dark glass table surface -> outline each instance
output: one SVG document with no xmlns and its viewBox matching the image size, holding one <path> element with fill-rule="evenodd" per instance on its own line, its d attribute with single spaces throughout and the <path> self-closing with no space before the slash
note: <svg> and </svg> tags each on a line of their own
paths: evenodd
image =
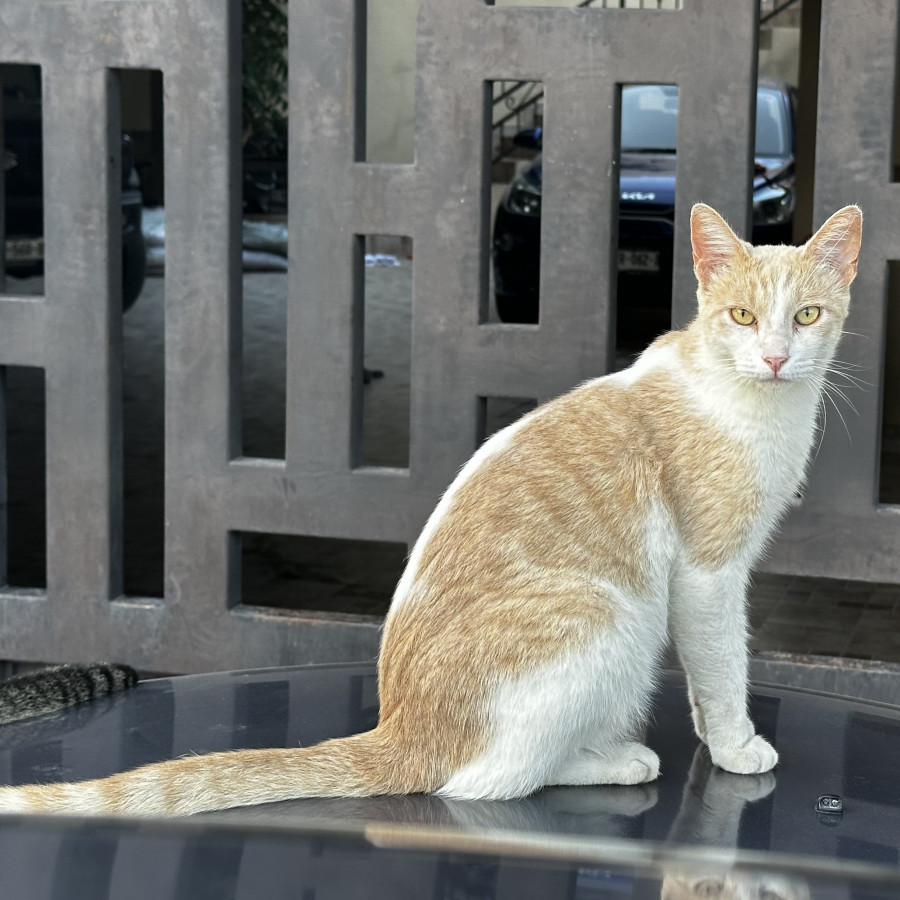
<svg viewBox="0 0 900 900">
<path fill-rule="evenodd" d="M 662 777 L 651 785 L 549 788 L 525 800 L 501 802 L 452 801 L 425 795 L 355 799 L 306 799 L 172 820 L 0 817 L 0 897 L 108 898 L 298 897 L 548 898 L 739 897 L 778 898 L 900 896 L 900 709 L 774 686 L 755 686 L 751 711 L 758 728 L 778 746 L 782 759 L 774 774 L 738 777 L 715 768 L 693 734 L 681 675 L 669 671 L 663 676 L 647 741 L 662 757 Z M 182 754 L 272 746 L 298 746 L 371 728 L 378 718 L 375 667 L 367 663 L 220 673 L 150 680 L 123 694 L 0 728 L 0 782 L 15 783 L 93 778 Z M 818 813 L 816 799 L 828 793 L 843 800 L 843 815 Z"/>
</svg>

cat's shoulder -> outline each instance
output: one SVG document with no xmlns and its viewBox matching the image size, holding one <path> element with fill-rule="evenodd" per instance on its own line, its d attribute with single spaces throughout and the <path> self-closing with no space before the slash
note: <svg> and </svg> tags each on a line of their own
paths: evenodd
<svg viewBox="0 0 900 900">
<path fill-rule="evenodd" d="M 652 380 L 657 386 L 668 385 L 675 389 L 681 381 L 682 371 L 683 332 L 668 332 L 658 338 L 651 344 L 627 367 L 595 381 L 596 385 L 612 389 L 618 388 L 623 389 L 630 388 Z"/>
<path fill-rule="evenodd" d="M 682 360 L 680 333 L 669 333 L 654 341 L 626 368 L 584 382 L 572 391 L 557 398 L 535 411 L 522 437 L 527 438 L 551 428 L 562 426 L 571 431 L 582 425 L 592 430 L 602 421 L 605 427 L 616 421 L 618 430 L 641 427 L 641 422 L 646 415 L 654 417 L 670 416 L 675 408 L 686 407 L 690 402 Z"/>
</svg>

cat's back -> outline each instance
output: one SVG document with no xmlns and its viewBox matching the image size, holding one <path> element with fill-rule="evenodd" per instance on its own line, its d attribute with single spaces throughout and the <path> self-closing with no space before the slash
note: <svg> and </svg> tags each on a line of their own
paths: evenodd
<svg viewBox="0 0 900 900">
<path fill-rule="evenodd" d="M 423 531 L 395 596 L 395 604 L 403 604 L 411 593 L 425 593 L 452 582 L 456 591 L 468 592 L 472 571 L 479 571 L 478 591 L 482 596 L 489 587 L 506 594 L 518 579 L 533 582 L 536 571 L 581 571 L 635 587 L 642 583 L 648 532 L 671 531 L 686 535 L 692 555 L 705 561 L 724 552 L 726 543 L 747 531 L 758 504 L 753 494 L 752 461 L 749 450 L 695 405 L 684 361 L 692 337 L 686 332 L 672 332 L 655 341 L 628 369 L 590 381 L 535 410 L 485 443 L 452 484 Z M 725 537 L 709 546 L 716 531 Z"/>
<path fill-rule="evenodd" d="M 557 652 L 554 647 L 579 645 L 591 634 L 602 633 L 616 615 L 609 590 L 651 597 L 661 592 L 654 579 L 661 567 L 648 555 L 648 535 L 667 515 L 658 499 L 665 454 L 654 428 L 658 402 L 649 402 L 663 382 L 676 391 L 671 348 L 661 344 L 648 349 L 631 371 L 593 380 L 542 406 L 488 440 L 470 460 L 439 503 L 414 547 L 386 620 L 380 660 L 382 709 L 388 714 L 419 681 L 430 687 L 414 689 L 423 696 L 449 687 L 431 683 L 445 671 L 520 671 Z M 652 553 L 668 552 L 658 543 Z"/>
<path fill-rule="evenodd" d="M 591 380 L 540 408 L 522 423 L 521 430 L 511 435 L 502 450 L 517 458 L 545 460 L 563 470 L 573 467 L 588 466 L 597 474 L 634 468 L 632 477 L 650 474 L 658 475 L 670 457 L 676 432 L 690 430 L 698 425 L 683 367 L 683 332 L 670 332 L 657 339 L 626 369 Z M 600 483 L 608 483 L 609 477 L 602 477 Z"/>
<path fill-rule="evenodd" d="M 680 414 L 685 405 L 679 372 L 677 335 L 656 341 L 628 370 L 589 381 L 541 407 L 489 439 L 463 469 L 440 502 L 415 547 L 394 601 L 403 600 L 413 586 L 448 577 L 448 572 L 479 570 L 479 590 L 494 574 L 507 586 L 518 573 L 530 579 L 539 565 L 557 571 L 595 565 L 616 555 L 633 560 L 651 508 L 660 502 L 665 470 L 670 463 Z"/>
</svg>

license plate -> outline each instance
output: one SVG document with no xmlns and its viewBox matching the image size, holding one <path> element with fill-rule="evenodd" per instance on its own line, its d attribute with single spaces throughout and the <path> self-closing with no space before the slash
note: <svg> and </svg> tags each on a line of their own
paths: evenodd
<svg viewBox="0 0 900 900">
<path fill-rule="evenodd" d="M 40 261 L 44 259 L 44 238 L 34 239 L 7 239 L 5 243 L 5 258 L 7 262 L 29 262 Z"/>
<path fill-rule="evenodd" d="M 635 250 L 618 250 L 618 271 L 623 272 L 645 272 L 654 273 L 660 271 L 659 251 Z"/>
</svg>

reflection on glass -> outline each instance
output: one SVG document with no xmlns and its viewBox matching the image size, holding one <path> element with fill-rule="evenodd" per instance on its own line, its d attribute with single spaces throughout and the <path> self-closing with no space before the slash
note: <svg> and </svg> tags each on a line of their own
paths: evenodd
<svg viewBox="0 0 900 900">
<path fill-rule="evenodd" d="M 738 775 L 726 772 L 714 766 L 704 745 L 698 745 L 683 793 L 681 806 L 669 834 L 668 841 L 707 847 L 737 848 L 742 813 L 747 805 L 764 799 L 774 790 L 776 779 L 772 772 L 755 775 Z M 809 886 L 803 878 L 780 873 L 743 872 L 723 865 L 715 870 L 665 871 L 660 890 L 661 900 L 807 900 L 810 896 Z"/>
<path fill-rule="evenodd" d="M 808 900 L 811 896 L 808 884 L 799 878 L 775 873 L 741 873 L 733 871 L 720 874 L 698 875 L 666 875 L 663 880 L 660 894 L 661 900 Z"/>
<path fill-rule="evenodd" d="M 776 780 L 772 771 L 756 775 L 738 775 L 726 772 L 713 765 L 705 746 L 700 744 L 695 752 L 684 790 L 681 806 L 669 833 L 668 840 L 672 842 L 709 846 L 736 847 L 741 816 L 746 805 L 764 799 L 774 790 Z"/>
<path fill-rule="evenodd" d="M 655 782 L 632 786 L 599 786 L 586 790 L 557 787 L 547 788 L 532 796 L 518 801 L 467 801 L 442 799 L 452 823 L 468 830 L 494 829 L 506 831 L 564 834 L 600 834 L 610 837 L 635 837 L 634 820 L 657 804 L 658 790 Z"/>
</svg>

